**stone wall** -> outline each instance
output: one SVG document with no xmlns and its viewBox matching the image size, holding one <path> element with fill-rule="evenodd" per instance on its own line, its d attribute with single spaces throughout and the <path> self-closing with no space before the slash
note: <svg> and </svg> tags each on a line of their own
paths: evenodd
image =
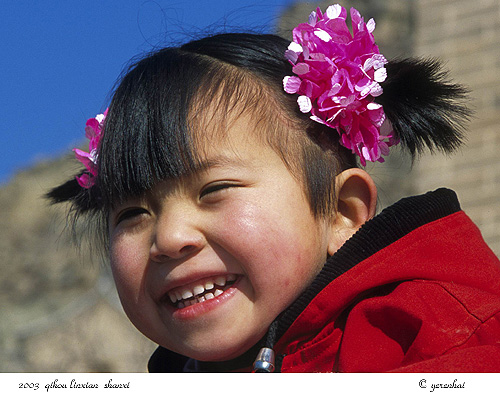
<svg viewBox="0 0 500 394">
<path fill-rule="evenodd" d="M 500 252 L 500 157 L 497 153 L 500 144 L 500 0 L 479 0 L 472 2 L 460 0 L 420 0 L 415 3 L 415 27 L 414 50 L 416 55 L 438 57 L 444 60 L 452 78 L 470 88 L 475 116 L 470 125 L 467 145 L 460 152 L 447 159 L 437 156 L 426 156 L 415 169 L 415 190 L 420 191 L 446 185 L 457 191 L 459 198 L 464 209 L 480 228 L 486 241 L 499 256 Z"/>
</svg>

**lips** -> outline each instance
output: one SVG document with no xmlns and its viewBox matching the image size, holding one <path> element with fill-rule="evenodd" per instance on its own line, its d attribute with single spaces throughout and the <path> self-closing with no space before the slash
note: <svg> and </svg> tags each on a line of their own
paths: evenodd
<svg viewBox="0 0 500 394">
<path fill-rule="evenodd" d="M 165 297 L 166 301 L 178 309 L 180 309 L 218 297 L 236 281 L 237 277 L 233 274 L 229 274 L 225 275 L 221 275 L 204 279 L 188 285 L 175 288 L 169 291 Z"/>
</svg>

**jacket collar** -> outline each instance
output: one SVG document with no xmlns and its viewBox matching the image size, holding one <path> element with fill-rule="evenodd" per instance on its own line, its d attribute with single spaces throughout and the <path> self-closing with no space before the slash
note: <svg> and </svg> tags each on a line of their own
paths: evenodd
<svg viewBox="0 0 500 394">
<path fill-rule="evenodd" d="M 430 192 L 423 195 L 405 198 L 385 209 L 378 215 L 368 221 L 334 254 L 328 258 L 323 268 L 311 284 L 299 298 L 273 322 L 275 333 L 271 332 L 267 334 L 275 337 L 267 339 L 267 346 L 271 348 L 279 339 L 313 299 L 320 292 L 332 281 L 366 259 L 419 227 L 454 213 L 461 210 L 456 194 L 451 190 L 443 188 Z"/>
</svg>

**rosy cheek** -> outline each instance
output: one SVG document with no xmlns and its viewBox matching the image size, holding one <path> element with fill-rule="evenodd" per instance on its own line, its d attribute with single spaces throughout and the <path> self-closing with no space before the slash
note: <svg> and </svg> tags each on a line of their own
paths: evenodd
<svg viewBox="0 0 500 394">
<path fill-rule="evenodd" d="M 276 277 L 280 278 L 279 286 L 287 286 L 289 282 L 288 275 L 290 271 L 287 260 L 293 252 L 293 246 L 295 241 L 288 232 L 288 228 L 283 228 L 283 220 L 274 212 L 261 209 L 259 204 L 251 203 L 235 206 L 233 210 L 228 210 L 218 225 L 218 237 L 223 246 L 237 261 L 253 283 L 252 284 L 255 289 L 268 288 L 276 284 Z"/>
<path fill-rule="evenodd" d="M 111 267 L 115 283 L 120 297 L 123 301 L 128 300 L 136 300 L 138 295 L 144 274 L 144 271 L 147 260 L 142 263 L 137 249 L 131 246 L 123 247 L 127 243 L 121 242 L 118 244 L 112 245 L 110 252 Z"/>
<path fill-rule="evenodd" d="M 317 225 L 312 228 L 306 227 L 314 225 L 314 221 L 307 220 L 305 227 L 302 215 L 295 216 L 298 212 L 284 210 L 279 207 L 271 209 L 264 204 L 252 203 L 254 204 L 239 205 L 235 211 L 227 214 L 221 227 L 222 234 L 229 247 L 234 248 L 230 251 L 237 259 L 248 276 L 257 299 L 261 297 L 274 297 L 276 303 L 286 305 L 293 298 L 301 292 L 319 270 L 323 259 L 318 241 L 320 237 Z"/>
</svg>

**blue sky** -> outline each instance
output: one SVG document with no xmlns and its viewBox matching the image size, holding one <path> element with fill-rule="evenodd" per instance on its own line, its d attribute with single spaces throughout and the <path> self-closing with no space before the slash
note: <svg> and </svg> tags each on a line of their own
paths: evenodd
<svg viewBox="0 0 500 394">
<path fill-rule="evenodd" d="M 66 153 L 84 141 L 84 122 L 103 110 L 108 102 L 109 94 L 117 78 L 132 57 L 159 46 L 186 40 L 191 35 L 224 25 L 239 28 L 255 28 L 270 32 L 280 12 L 296 0 L 200 0 L 186 1 L 157 0 L 153 1 L 137 0 L 3 0 L 1 8 L 0 41 L 0 90 L 0 119 L 3 148 L 0 157 L 0 185 L 9 181 L 17 171 L 35 163 Z"/>
</svg>

